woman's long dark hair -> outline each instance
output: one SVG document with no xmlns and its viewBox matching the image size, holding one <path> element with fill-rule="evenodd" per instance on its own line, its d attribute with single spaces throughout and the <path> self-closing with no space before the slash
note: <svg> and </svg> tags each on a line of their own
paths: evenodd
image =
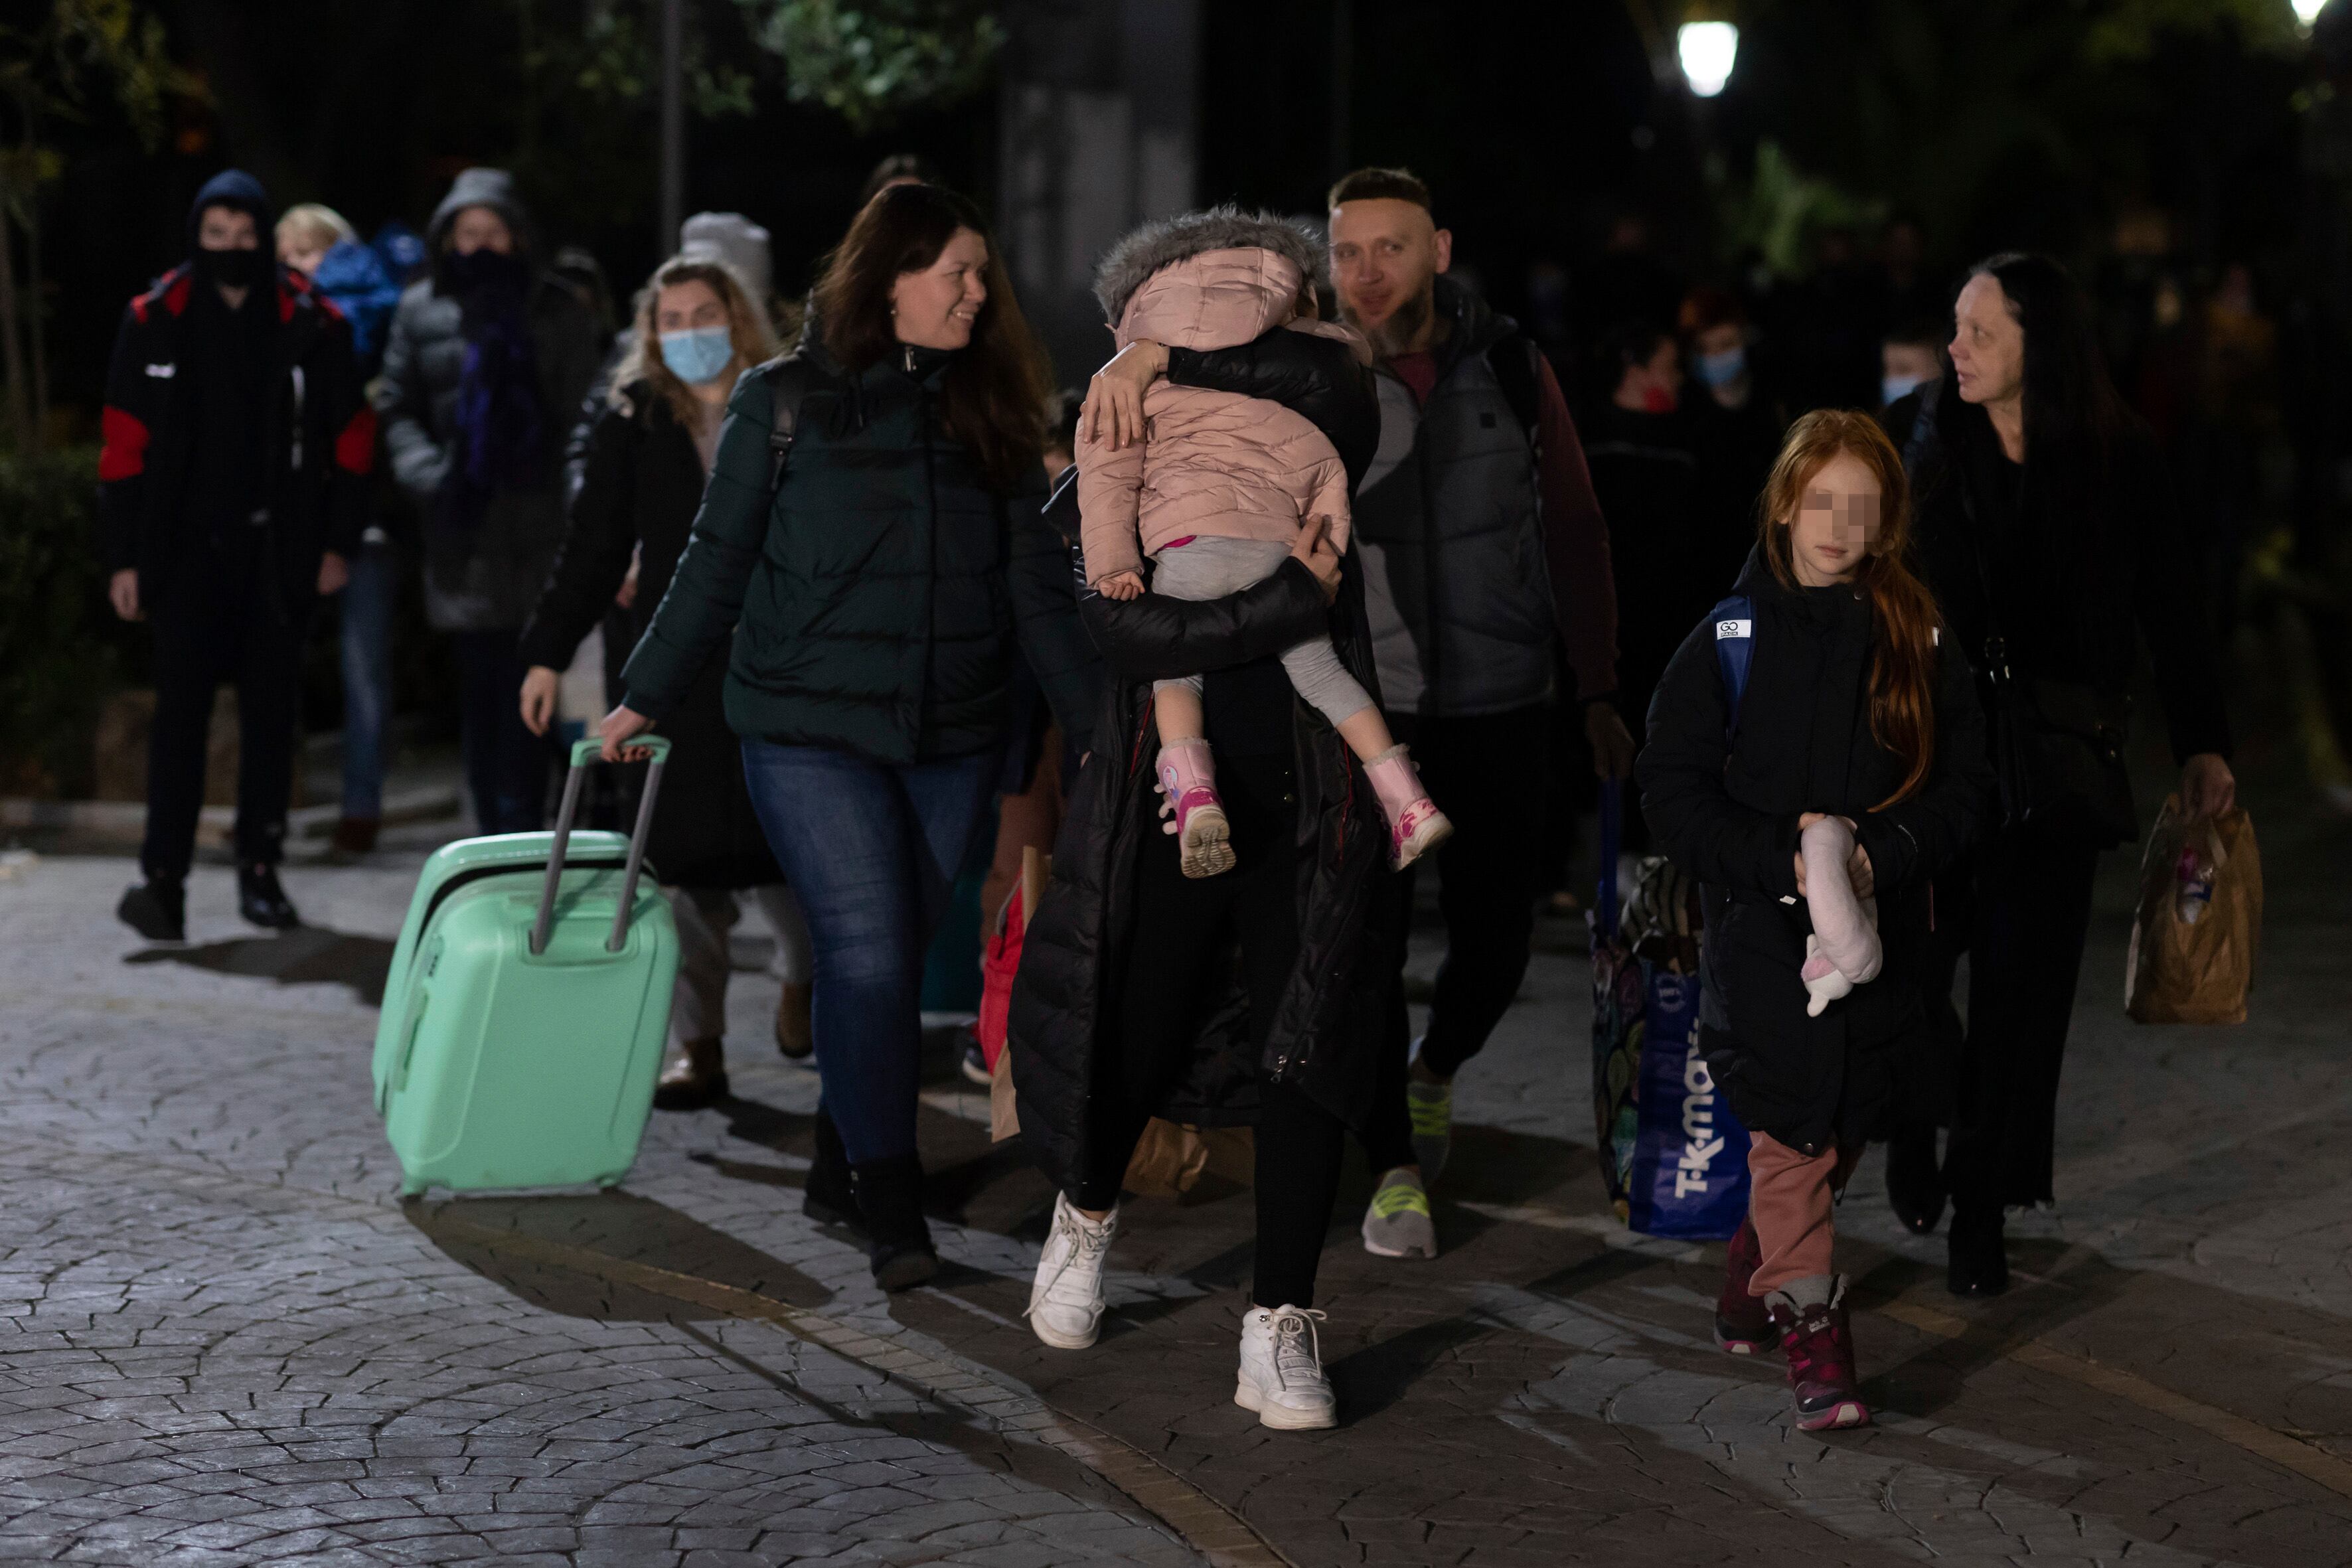
<svg viewBox="0 0 2352 1568">
<path fill-rule="evenodd" d="M 1042 458 L 1045 410 L 1054 387 L 1047 362 L 1019 309 L 1004 263 L 977 209 L 965 198 L 933 184 L 901 184 L 882 190 L 859 212 L 813 291 L 812 303 L 825 348 L 841 367 L 855 373 L 882 360 L 898 347 L 890 317 L 890 289 L 900 274 L 924 270 L 935 262 L 958 229 L 971 229 L 988 245 L 982 279 L 988 294 L 967 347 L 956 353 L 944 376 L 943 392 L 947 426 L 971 451 L 992 489 L 1010 494 L 1037 475 Z"/>
<path fill-rule="evenodd" d="M 2063 492 L 2105 473 L 2125 418 L 2125 408 L 2106 369 L 2089 299 L 2071 272 L 2057 260 L 2036 253 L 2006 252 L 1989 257 L 1970 268 L 1970 276 L 1990 276 L 2000 285 L 2024 335 L 2023 404 L 2027 462 L 2055 479 Z M 1958 413 L 1961 402 L 1956 395 L 1944 399 L 1948 412 Z M 1985 418 L 1980 410 L 1970 408 L 1979 421 Z"/>
</svg>

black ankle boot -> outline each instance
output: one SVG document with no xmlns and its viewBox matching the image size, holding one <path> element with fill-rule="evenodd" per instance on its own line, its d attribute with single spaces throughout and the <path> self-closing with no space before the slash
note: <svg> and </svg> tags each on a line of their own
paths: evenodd
<svg viewBox="0 0 2352 1568">
<path fill-rule="evenodd" d="M 1966 1299 L 1980 1299 L 2000 1295 L 2009 1287 L 2009 1272 L 2005 1253 L 2002 1211 L 1997 1206 L 1988 1210 L 1955 1208 L 1948 1233 L 1948 1287 L 1953 1295 Z"/>
<path fill-rule="evenodd" d="M 284 930 L 299 926 L 299 917 L 285 894 L 273 866 L 266 863 L 248 863 L 238 867 L 239 912 L 247 922 L 265 929 Z"/>
<path fill-rule="evenodd" d="M 814 1149 L 812 1164 L 804 1182 L 803 1215 L 823 1224 L 842 1225 L 861 1230 L 865 1228 L 852 1179 L 852 1171 L 836 1126 L 821 1104 L 814 1120 Z"/>
<path fill-rule="evenodd" d="M 1892 1130 L 1886 1144 L 1886 1187 L 1891 1207 L 1900 1222 L 1915 1235 L 1932 1234 L 1943 1215 L 1947 1200 L 1946 1186 L 1937 1163 L 1936 1128 L 1932 1123 L 1915 1126 L 1899 1126 Z"/>
<path fill-rule="evenodd" d="M 874 1278 L 886 1290 L 898 1291 L 923 1283 L 937 1274 L 938 1260 L 921 1209 L 922 1172 L 918 1156 L 907 1155 L 857 1163 L 852 1170 L 858 1209 L 866 1221 L 869 1242 L 869 1258 Z"/>
<path fill-rule="evenodd" d="M 151 942 L 184 942 L 184 884 L 181 881 L 152 878 L 142 884 L 128 889 L 118 905 L 118 917 Z"/>
</svg>

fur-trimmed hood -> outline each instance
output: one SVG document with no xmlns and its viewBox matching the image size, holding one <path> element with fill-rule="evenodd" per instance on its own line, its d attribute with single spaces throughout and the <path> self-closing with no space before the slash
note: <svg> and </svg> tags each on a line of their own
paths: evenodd
<svg viewBox="0 0 2352 1568">
<path fill-rule="evenodd" d="M 1115 244 L 1097 267 L 1095 293 L 1111 324 L 1118 324 L 1131 297 L 1150 277 L 1172 264 L 1212 251 L 1254 248 L 1268 250 L 1292 263 L 1304 279 L 1319 283 L 1325 279 L 1325 237 L 1309 223 L 1264 212 L 1247 213 L 1227 205 L 1144 223 Z"/>
</svg>

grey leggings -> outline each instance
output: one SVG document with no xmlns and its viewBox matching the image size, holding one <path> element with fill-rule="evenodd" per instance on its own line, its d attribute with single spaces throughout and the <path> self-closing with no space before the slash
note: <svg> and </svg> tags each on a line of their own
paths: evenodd
<svg viewBox="0 0 2352 1568">
<path fill-rule="evenodd" d="M 1157 557 L 1150 591 L 1192 603 L 1212 600 L 1245 589 L 1273 574 L 1291 553 L 1290 545 L 1276 542 L 1197 535 L 1187 542 L 1163 550 Z M 1335 726 L 1374 704 L 1365 690 L 1346 670 L 1328 636 L 1301 642 L 1286 650 L 1281 658 L 1295 690 Z M 1154 691 L 1181 685 L 1199 693 L 1202 679 L 1196 675 L 1154 682 Z"/>
</svg>

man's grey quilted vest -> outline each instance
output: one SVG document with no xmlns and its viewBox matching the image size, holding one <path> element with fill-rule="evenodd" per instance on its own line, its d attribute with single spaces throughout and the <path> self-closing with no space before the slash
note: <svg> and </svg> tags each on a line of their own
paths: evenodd
<svg viewBox="0 0 2352 1568">
<path fill-rule="evenodd" d="M 1379 374 L 1382 439 L 1353 508 L 1355 534 L 1365 565 L 1368 611 L 1381 689 L 1388 710 L 1429 717 L 1489 714 L 1544 700 L 1552 691 L 1555 611 L 1542 541 L 1536 455 L 1485 351 L 1509 323 L 1474 306 L 1455 325 L 1464 351 L 1441 374 L 1425 405 L 1417 408 L 1411 391 L 1386 368 Z M 1527 352 L 1514 331 L 1501 352 Z"/>
</svg>

